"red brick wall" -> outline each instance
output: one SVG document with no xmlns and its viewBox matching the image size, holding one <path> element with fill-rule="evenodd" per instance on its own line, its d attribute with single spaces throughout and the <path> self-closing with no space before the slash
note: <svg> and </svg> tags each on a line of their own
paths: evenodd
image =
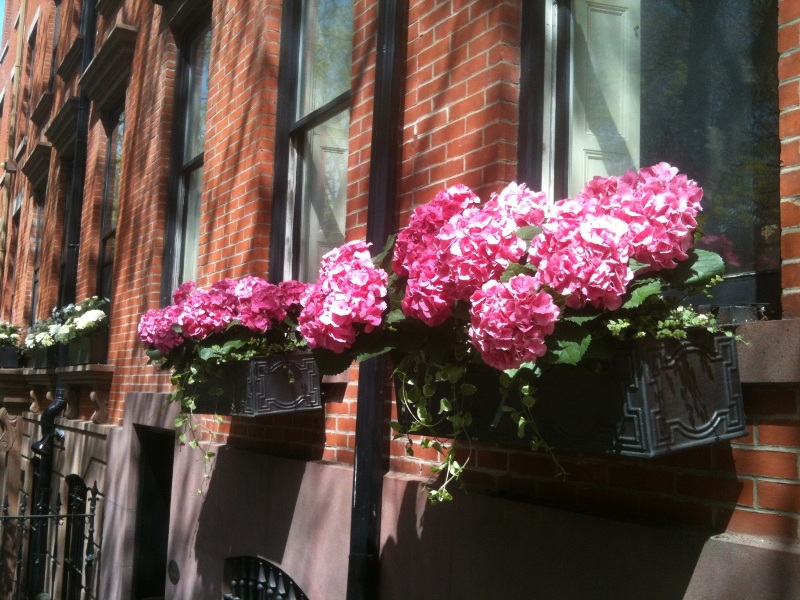
<svg viewBox="0 0 800 600">
<path fill-rule="evenodd" d="M 707 447 L 652 460 L 615 459 L 594 455 L 559 455 L 567 479 L 555 479 L 552 459 L 514 446 L 476 445 L 466 481 L 473 488 L 587 512 L 684 523 L 798 540 L 800 423 L 796 385 L 774 388 L 753 385 L 746 388 L 746 409 L 751 422 L 751 436 L 728 445 Z M 485 198 L 516 176 L 520 1 L 453 0 L 448 2 L 410 1 L 410 7 L 397 224 L 404 224 L 412 208 L 431 199 L 440 188 L 462 181 Z M 200 257 L 200 284 L 207 284 L 221 277 L 267 273 L 281 19 L 279 2 L 214 2 Z M 139 29 L 126 105 L 126 133 L 123 152 L 120 216 L 109 361 L 116 366 L 111 399 L 112 421 L 121 422 L 126 392 L 170 390 L 167 376 L 143 365 L 145 358 L 135 330 L 141 313 L 159 305 L 177 54 L 177 45 L 161 6 L 147 0 L 130 0 L 99 22 L 103 33 L 118 19 Z M 349 371 L 350 384 L 330 385 L 324 413 L 204 423 L 232 444 L 287 456 L 353 463 L 357 367 Z M 780 1 L 782 181 L 781 185 L 785 315 L 800 318 L 800 92 L 798 87 L 800 0 Z M 349 240 L 365 237 L 372 132 L 377 6 L 375 0 L 355 0 L 347 222 Z M 95 112 L 91 116 L 79 275 L 79 297 L 94 293 L 106 136 Z M 62 181 L 48 190 L 40 317 L 55 303 L 64 191 Z M 31 261 L 29 241 L 33 211 L 28 194 L 21 220 L 17 291 L 9 318 L 22 323 L 30 299 Z M 401 441 L 391 441 L 388 424 L 384 436 L 390 469 L 425 476 L 435 453 L 417 450 L 413 458 L 406 455 Z M 64 0 L 65 17 L 56 60 L 59 64 L 77 30 L 77 0 Z M 55 112 L 78 83 L 75 76 L 68 83 L 57 80 Z M 51 22 L 53 3 L 44 0 L 40 25 Z M 8 131 L 9 87 L 0 132 Z M 54 154 L 50 182 L 58 182 L 60 168 Z M 0 67 L 0 78 L 14 60 L 11 54 Z M 9 197 L 27 181 L 20 175 Z M 42 26 L 38 43 L 47 42 Z"/>
</svg>

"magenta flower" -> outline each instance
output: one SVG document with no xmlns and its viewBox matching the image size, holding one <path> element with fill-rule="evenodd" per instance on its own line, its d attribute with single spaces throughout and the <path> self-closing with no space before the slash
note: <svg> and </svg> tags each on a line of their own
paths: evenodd
<svg viewBox="0 0 800 600">
<path fill-rule="evenodd" d="M 339 354 L 352 346 L 359 332 L 368 333 L 381 324 L 383 312 L 388 308 L 385 300 L 388 274 L 373 265 L 367 244 L 356 240 L 333 250 L 323 257 L 318 281 L 309 288 L 303 301 L 304 305 L 299 317 L 300 332 L 311 348 L 325 348 Z"/>
<path fill-rule="evenodd" d="M 533 277 L 519 274 L 505 283 L 490 280 L 472 295 L 471 302 L 471 324 L 469 335 L 472 344 L 477 348 L 486 364 L 501 370 L 516 368 L 526 362 L 534 362 L 546 352 L 545 337 L 552 333 L 559 315 L 559 310 L 548 293 L 537 290 L 537 283 Z"/>
<path fill-rule="evenodd" d="M 178 325 L 177 321 L 180 310 L 174 304 L 162 309 L 149 309 L 141 318 L 137 330 L 140 339 L 152 346 L 165 356 L 184 342 L 184 338 L 177 329 Z"/>
<path fill-rule="evenodd" d="M 237 299 L 236 312 L 240 324 L 249 329 L 258 332 L 265 332 L 272 327 L 274 323 L 279 322 L 286 318 L 287 313 L 282 303 L 282 297 L 279 287 L 261 278 L 253 276 L 241 278 L 234 286 L 233 293 Z"/>
<path fill-rule="evenodd" d="M 441 227 L 454 216 L 460 213 L 469 206 L 479 202 L 479 198 L 466 186 L 459 184 L 438 192 L 433 201 L 418 207 L 413 211 L 408 225 L 398 233 L 394 246 L 392 269 L 398 276 L 407 276 L 415 263 L 424 257 Z"/>
</svg>

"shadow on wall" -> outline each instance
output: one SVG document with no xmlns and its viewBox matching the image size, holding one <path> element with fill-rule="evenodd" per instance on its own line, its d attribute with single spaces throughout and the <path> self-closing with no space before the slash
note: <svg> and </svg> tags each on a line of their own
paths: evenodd
<svg viewBox="0 0 800 600">
<path fill-rule="evenodd" d="M 486 496 L 458 494 L 452 504 L 428 506 L 419 482 L 389 477 L 384 482 L 383 545 L 381 561 L 381 600 L 424 598 L 479 600 L 487 598 L 557 598 L 561 600 L 679 599 L 684 597 L 708 536 L 689 531 L 649 527 L 523 504 Z"/>
<path fill-rule="evenodd" d="M 347 572 L 347 543 L 349 539 L 349 508 L 352 492 L 352 470 L 346 467 L 284 459 L 241 449 L 222 447 L 220 451 L 196 523 L 191 524 L 197 537 L 188 537 L 196 564 L 195 583 L 181 589 L 196 594 L 202 589 L 203 597 L 221 597 L 225 558 L 237 556 L 258 556 L 278 565 L 314 600 L 344 598 Z"/>
</svg>

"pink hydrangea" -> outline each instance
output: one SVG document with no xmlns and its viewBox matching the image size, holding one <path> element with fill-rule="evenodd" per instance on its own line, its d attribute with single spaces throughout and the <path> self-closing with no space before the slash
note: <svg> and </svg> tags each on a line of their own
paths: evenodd
<svg viewBox="0 0 800 600">
<path fill-rule="evenodd" d="M 484 363 L 501 370 L 516 368 L 526 362 L 534 362 L 546 352 L 545 337 L 552 333 L 559 315 L 559 309 L 549 294 L 538 289 L 535 278 L 527 275 L 517 275 L 505 283 L 490 280 L 472 295 L 470 308 L 471 324 L 469 334 L 471 342 L 479 351 Z"/>
<path fill-rule="evenodd" d="M 304 306 L 299 317 L 300 332 L 311 348 L 324 348 L 340 353 L 353 345 L 359 332 L 368 333 L 381 324 L 383 312 L 387 309 L 386 299 L 388 274 L 373 264 L 370 255 L 368 245 L 363 242 L 353 241 L 333 250 L 323 257 L 318 281 L 310 287 L 303 301 Z"/>
<path fill-rule="evenodd" d="M 221 332 L 231 325 L 237 316 L 237 298 L 233 292 L 234 282 L 229 278 L 213 284 L 209 289 L 202 289 L 198 288 L 192 291 L 179 306 L 181 307 L 178 323 L 187 339 L 202 340 L 212 334 Z"/>
<path fill-rule="evenodd" d="M 165 356 L 184 342 L 182 334 L 177 330 L 180 308 L 174 304 L 162 309 L 153 309 L 146 311 L 140 320 L 137 330 L 140 339 L 152 346 Z"/>
<path fill-rule="evenodd" d="M 481 208 L 468 206 L 450 218 L 417 252 L 417 259 L 408 266 L 408 278 L 406 294 L 401 304 L 404 314 L 421 320 L 431 326 L 441 324 L 451 315 L 454 303 L 459 300 L 465 301 L 488 280 L 498 278 L 511 262 L 518 262 L 525 254 L 525 243 L 516 234 L 518 226 L 511 211 L 502 210 L 496 201 Z"/>
<path fill-rule="evenodd" d="M 302 306 L 302 300 L 311 284 L 306 283 L 295 280 L 289 280 L 278 283 L 278 289 L 283 307 L 290 313 L 299 310 Z"/>
<path fill-rule="evenodd" d="M 535 226 L 541 226 L 547 214 L 549 204 L 546 194 L 542 192 L 534 192 L 527 188 L 526 184 L 517 184 L 512 181 L 499 195 L 494 193 L 484 207 L 489 210 L 505 214 L 512 218 L 518 227 Z"/>
<path fill-rule="evenodd" d="M 279 322 L 286 318 L 287 314 L 286 310 L 282 304 L 282 297 L 279 286 L 272 284 L 261 278 L 253 276 L 248 276 L 237 281 L 232 291 L 237 298 L 236 312 L 239 322 L 245 327 L 257 332 L 264 332 L 270 329 L 275 322 Z"/>
<path fill-rule="evenodd" d="M 606 214 L 581 213 L 580 204 L 573 201 L 565 201 L 557 204 L 553 218 L 543 225 L 543 231 L 534 239 L 530 254 L 530 261 L 537 269 L 536 278 L 537 282 L 567 297 L 567 305 L 575 309 L 589 304 L 595 308 L 614 310 L 620 306 L 627 285 L 634 276 L 628 265 L 631 247 L 626 240 L 630 232 L 628 225 L 620 219 Z"/>
<path fill-rule="evenodd" d="M 424 256 L 442 226 L 454 216 L 460 213 L 466 208 L 479 202 L 479 198 L 465 185 L 459 184 L 438 192 L 433 201 L 418 207 L 413 211 L 408 225 L 398 233 L 394 246 L 392 267 L 394 272 L 400 276 L 407 276 L 415 263 Z"/>
</svg>

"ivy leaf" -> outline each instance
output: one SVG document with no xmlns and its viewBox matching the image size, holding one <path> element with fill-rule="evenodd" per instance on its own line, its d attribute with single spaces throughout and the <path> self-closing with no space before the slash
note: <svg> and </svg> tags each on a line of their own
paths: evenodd
<svg viewBox="0 0 800 600">
<path fill-rule="evenodd" d="M 622 308 L 629 309 L 640 306 L 648 298 L 655 295 L 660 295 L 662 290 L 662 285 L 660 281 L 655 279 L 648 279 L 642 281 L 640 285 L 632 289 L 629 300 L 628 300 L 623 304 Z"/>
</svg>

